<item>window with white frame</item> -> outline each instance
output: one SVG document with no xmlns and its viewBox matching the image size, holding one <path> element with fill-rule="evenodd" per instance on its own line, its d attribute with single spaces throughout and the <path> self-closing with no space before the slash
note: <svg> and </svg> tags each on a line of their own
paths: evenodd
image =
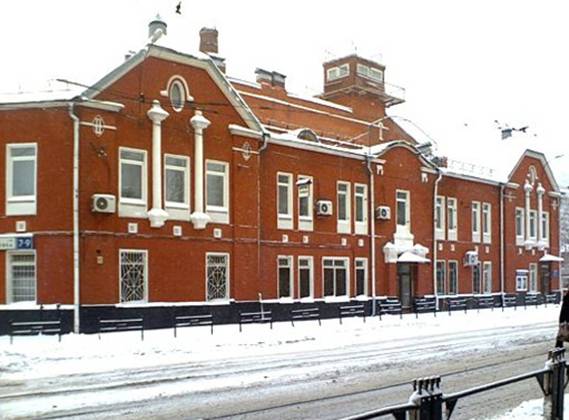
<svg viewBox="0 0 569 420">
<path fill-rule="evenodd" d="M 480 202 L 474 201 L 472 203 L 472 215 L 471 219 L 472 235 L 472 242 L 480 242 L 481 238 L 480 236 L 481 228 Z"/>
<path fill-rule="evenodd" d="M 349 280 L 348 269 L 349 262 L 348 258 L 336 257 L 323 257 L 323 281 L 324 283 L 323 288 L 325 297 L 347 297 L 349 292 L 348 285 Z"/>
<path fill-rule="evenodd" d="M 345 63 L 341 65 L 340 66 L 332 67 L 327 70 L 327 81 L 332 81 L 349 75 L 349 63 Z"/>
<path fill-rule="evenodd" d="M 484 294 L 491 294 L 493 286 L 492 281 L 492 262 L 488 261 L 484 261 L 486 262 L 483 262 L 483 270 L 482 274 L 483 288 L 482 290 Z"/>
<path fill-rule="evenodd" d="M 515 223 L 516 245 L 521 247 L 524 243 L 525 237 L 524 239 L 525 233 L 525 210 L 522 208 L 516 208 L 515 213 Z"/>
<path fill-rule="evenodd" d="M 447 218 L 448 240 L 453 241 L 457 241 L 457 199 L 448 197 L 447 200 Z"/>
<path fill-rule="evenodd" d="M 457 294 L 458 292 L 458 261 L 453 260 L 449 260 L 451 261 L 448 261 L 448 280 L 449 288 L 448 293 L 451 294 Z"/>
<path fill-rule="evenodd" d="M 472 266 L 472 288 L 473 294 L 480 294 L 481 292 L 481 278 L 480 267 L 480 263 L 477 264 Z"/>
<path fill-rule="evenodd" d="M 351 215 L 350 184 L 349 182 L 339 181 L 337 183 L 337 232 L 340 233 L 351 233 Z"/>
<path fill-rule="evenodd" d="M 292 298 L 293 294 L 293 275 L 292 260 L 292 256 L 277 256 L 278 266 L 278 298 Z"/>
<path fill-rule="evenodd" d="M 292 179 L 293 181 L 292 174 L 279 172 L 277 174 L 277 227 L 280 229 L 293 229 L 293 209 L 292 202 L 293 198 Z"/>
<path fill-rule="evenodd" d="M 145 250 L 124 250 L 119 250 L 120 256 L 120 302 L 148 302 L 148 287 L 147 258 L 148 252 Z"/>
<path fill-rule="evenodd" d="M 309 176 L 299 175 L 297 183 L 298 189 L 298 226 L 299 230 L 308 231 L 313 231 L 313 197 L 312 199 L 313 179 Z"/>
<path fill-rule="evenodd" d="M 445 204 L 445 197 L 441 196 L 437 196 L 435 204 L 435 238 L 438 240 L 445 240 L 445 210 L 444 212 Z"/>
<path fill-rule="evenodd" d="M 547 212 L 542 212 L 541 227 L 541 235 L 543 242 L 547 245 L 545 246 L 549 246 L 549 213 Z"/>
<path fill-rule="evenodd" d="M 398 190 L 396 192 L 396 219 L 398 227 L 405 227 L 410 230 L 410 191 Z"/>
<path fill-rule="evenodd" d="M 367 296 L 368 271 L 368 262 L 367 258 L 355 258 L 355 296 Z"/>
<path fill-rule="evenodd" d="M 529 230 L 530 228 L 529 235 L 529 239 L 533 241 L 536 241 L 537 237 L 537 211 L 535 210 L 530 210 L 529 215 Z"/>
<path fill-rule="evenodd" d="M 313 298 L 313 257 L 309 256 L 298 257 L 298 281 L 299 283 L 298 288 L 299 298 Z"/>
<path fill-rule="evenodd" d="M 186 100 L 186 91 L 182 82 L 180 79 L 176 79 L 170 84 L 170 88 L 169 95 L 172 107 L 176 112 L 180 112 L 183 108 L 185 104 Z"/>
<path fill-rule="evenodd" d="M 445 295 L 447 291 L 446 290 L 446 262 L 443 260 L 438 260 L 436 263 L 436 281 L 437 291 L 436 291 L 438 295 Z"/>
<path fill-rule="evenodd" d="M 36 302 L 37 297 L 36 262 L 36 256 L 33 250 L 28 252 L 6 252 L 7 280 L 7 303 L 28 302 Z"/>
<path fill-rule="evenodd" d="M 120 167 L 119 174 L 119 215 L 129 217 L 138 217 L 147 218 L 147 160 L 146 162 L 147 151 L 143 150 L 120 147 L 119 150 L 120 157 L 119 162 Z"/>
<path fill-rule="evenodd" d="M 529 292 L 536 293 L 538 289 L 537 285 L 538 273 L 538 267 L 537 263 L 530 263 L 529 266 Z"/>
<path fill-rule="evenodd" d="M 210 160 L 206 160 L 206 211 L 214 223 L 229 223 L 229 165 L 225 162 Z"/>
<path fill-rule="evenodd" d="M 482 226 L 483 242 L 488 244 L 491 243 L 492 228 L 491 215 L 491 203 L 482 203 Z"/>
<path fill-rule="evenodd" d="M 164 159 L 164 195 L 165 207 L 169 215 L 169 219 L 176 220 L 189 220 L 190 216 L 190 209 L 189 198 L 190 194 L 189 183 L 190 180 L 189 169 L 190 162 L 188 157 L 184 156 L 165 154 Z"/>
<path fill-rule="evenodd" d="M 230 287 L 229 284 L 229 253 L 206 253 L 206 300 L 211 301 L 228 300 Z"/>
<path fill-rule="evenodd" d="M 37 196 L 37 144 L 33 143 L 23 143 L 21 144 L 8 144 L 6 151 L 7 155 L 6 170 L 6 215 L 31 215 L 36 214 Z"/>
<path fill-rule="evenodd" d="M 519 291 L 526 291 L 528 287 L 528 270 L 516 270 L 516 290 Z"/>
<path fill-rule="evenodd" d="M 363 184 L 355 184 L 354 187 L 355 213 L 355 233 L 358 234 L 364 234 L 364 235 L 368 233 L 368 221 L 367 190 L 367 185 Z"/>
<path fill-rule="evenodd" d="M 375 68 L 362 64 L 358 63 L 356 68 L 357 74 L 371 79 L 375 81 L 382 82 L 383 80 L 383 71 L 379 69 Z"/>
</svg>

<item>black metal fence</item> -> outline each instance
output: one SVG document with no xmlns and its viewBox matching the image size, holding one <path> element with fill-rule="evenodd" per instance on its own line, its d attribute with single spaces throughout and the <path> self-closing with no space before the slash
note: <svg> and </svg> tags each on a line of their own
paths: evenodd
<svg viewBox="0 0 569 420">
<path fill-rule="evenodd" d="M 565 349 L 558 348 L 549 352 L 548 359 L 543 369 L 537 370 L 476 387 L 449 394 L 443 393 L 440 376 L 417 379 L 412 382 L 413 390 L 408 403 L 386 407 L 346 417 L 342 420 L 356 420 L 373 419 L 384 416 L 392 416 L 398 420 L 435 420 L 450 419 L 455 408 L 461 399 L 498 388 L 507 386 L 514 383 L 534 378 L 538 381 L 544 396 L 543 414 L 545 419 L 554 420 L 563 420 L 564 406 L 564 391 L 567 384 L 568 373 L 565 356 Z"/>
<path fill-rule="evenodd" d="M 539 305 L 559 303 L 560 298 L 558 293 L 549 294 L 459 296 L 439 298 L 438 306 L 434 296 L 415 297 L 410 308 L 403 308 L 398 297 L 384 297 L 366 301 L 337 302 L 333 303 L 318 301 L 311 303 L 242 302 L 210 306 L 206 305 L 121 307 L 113 305 L 103 306 L 82 306 L 80 312 L 82 333 L 101 333 L 101 320 L 121 320 L 129 318 L 141 319 L 143 330 L 173 328 L 180 319 L 197 319 L 208 318 L 208 325 L 239 324 L 258 321 L 256 317 L 249 319 L 245 314 L 260 314 L 259 319 L 264 322 L 270 318 L 270 322 L 293 322 L 297 320 L 317 320 L 337 318 L 341 324 L 343 318 L 356 316 L 364 319 L 375 316 L 381 320 L 384 315 L 396 315 L 400 317 L 405 313 L 414 313 L 416 317 L 429 315 L 434 316 L 444 311 L 450 315 L 457 311 L 468 312 L 474 310 L 478 312 L 482 309 L 493 309 L 511 307 L 516 311 L 520 306 L 528 310 Z M 0 311 L 0 335 L 11 335 L 17 322 L 34 323 L 48 321 L 59 321 L 62 335 L 73 330 L 73 312 L 70 308 L 62 309 L 57 305 L 55 309 L 23 310 L 8 310 Z M 38 328 L 30 332 L 42 333 L 42 329 Z M 200 325 L 191 320 L 188 326 Z"/>
</svg>

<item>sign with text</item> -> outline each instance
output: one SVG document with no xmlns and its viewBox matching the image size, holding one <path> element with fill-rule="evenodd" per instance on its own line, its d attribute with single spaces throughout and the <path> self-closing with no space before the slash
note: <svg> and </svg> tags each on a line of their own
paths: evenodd
<svg viewBox="0 0 569 420">
<path fill-rule="evenodd" d="M 4 236 L 0 238 L 0 250 L 19 250 L 34 249 L 33 236 Z"/>
</svg>

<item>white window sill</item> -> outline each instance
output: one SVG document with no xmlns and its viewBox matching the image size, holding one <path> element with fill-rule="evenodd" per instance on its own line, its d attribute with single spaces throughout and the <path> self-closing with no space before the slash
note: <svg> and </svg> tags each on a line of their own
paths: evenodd
<svg viewBox="0 0 569 420">
<path fill-rule="evenodd" d="M 300 219 L 298 223 L 298 229 L 301 231 L 313 231 L 313 221 L 311 220 L 304 220 Z"/>
<path fill-rule="evenodd" d="M 293 224 L 292 217 L 290 217 L 282 215 L 283 216 L 278 216 L 277 227 L 279 229 L 288 230 L 292 230 L 293 228 Z"/>
<path fill-rule="evenodd" d="M 174 208 L 170 207 L 166 207 L 165 210 L 168 214 L 168 220 L 186 221 L 190 221 L 190 216 L 191 214 L 189 209 Z"/>
<path fill-rule="evenodd" d="M 315 301 L 313 297 L 304 297 L 299 299 L 299 302 L 304 303 L 314 303 Z"/>
<path fill-rule="evenodd" d="M 10 201 L 10 200 L 6 202 L 6 216 L 29 215 L 36 215 L 36 201 Z"/>
<path fill-rule="evenodd" d="M 445 240 L 445 234 L 444 230 L 436 230 L 435 233 L 435 239 L 438 240 Z"/>
<path fill-rule="evenodd" d="M 278 303 L 283 304 L 290 304 L 294 303 L 293 299 L 290 297 L 282 297 L 278 299 Z"/>
<path fill-rule="evenodd" d="M 481 242 L 481 238 L 480 234 L 477 234 L 473 233 L 472 238 L 472 242 L 477 242 L 477 243 Z"/>
<path fill-rule="evenodd" d="M 207 209 L 206 213 L 210 216 L 212 223 L 229 224 L 229 214 L 227 210 L 221 211 Z"/>
<path fill-rule="evenodd" d="M 370 298 L 366 295 L 357 295 L 355 298 L 356 301 L 368 301 L 369 299 Z"/>
<path fill-rule="evenodd" d="M 119 217 L 145 218 L 149 217 L 148 216 L 147 211 L 147 204 L 135 204 L 119 203 L 118 212 Z"/>
<path fill-rule="evenodd" d="M 349 302 L 350 300 L 349 296 L 325 296 L 324 298 L 324 302 L 329 303 Z"/>
<path fill-rule="evenodd" d="M 337 226 L 337 233 L 344 234 L 349 234 L 352 232 L 351 231 L 349 223 L 350 222 L 338 221 Z"/>
<path fill-rule="evenodd" d="M 457 232 L 454 230 L 449 230 L 448 233 L 448 240 L 451 241 L 457 241 Z"/>
<path fill-rule="evenodd" d="M 356 222 L 355 229 L 355 234 L 360 235 L 366 235 L 368 234 L 367 223 L 365 222 Z"/>
</svg>

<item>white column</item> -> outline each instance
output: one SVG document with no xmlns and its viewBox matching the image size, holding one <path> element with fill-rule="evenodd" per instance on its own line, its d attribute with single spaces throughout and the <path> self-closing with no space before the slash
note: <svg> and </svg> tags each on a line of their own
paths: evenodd
<svg viewBox="0 0 569 420">
<path fill-rule="evenodd" d="M 158 100 L 154 100 L 151 109 L 147 112 L 147 116 L 152 120 L 152 204 L 152 209 L 147 213 L 150 221 L 151 227 L 158 228 L 163 226 L 168 217 L 168 213 L 162 208 L 162 167 L 161 163 L 162 159 L 161 146 L 161 122 L 169 116 L 169 113 L 162 109 Z"/>
<path fill-rule="evenodd" d="M 537 245 L 540 250 L 543 250 L 545 246 L 542 229 L 543 205 L 543 197 L 545 190 L 540 182 L 539 182 L 536 190 L 538 199 L 538 204 L 537 227 Z"/>
<path fill-rule="evenodd" d="M 194 178 L 195 182 L 194 189 L 194 211 L 191 215 L 191 220 L 195 229 L 205 229 L 207 224 L 211 219 L 204 211 L 204 169 L 203 165 L 204 161 L 203 142 L 203 130 L 207 128 L 210 124 L 210 121 L 203 116 L 201 111 L 197 110 L 191 119 L 190 122 L 194 130 Z"/>
<path fill-rule="evenodd" d="M 532 185 L 526 180 L 524 187 L 525 197 L 525 220 L 526 224 L 525 231 L 525 242 L 524 242 L 526 249 L 530 249 L 534 242 L 530 238 L 530 194 L 533 189 Z"/>
</svg>

